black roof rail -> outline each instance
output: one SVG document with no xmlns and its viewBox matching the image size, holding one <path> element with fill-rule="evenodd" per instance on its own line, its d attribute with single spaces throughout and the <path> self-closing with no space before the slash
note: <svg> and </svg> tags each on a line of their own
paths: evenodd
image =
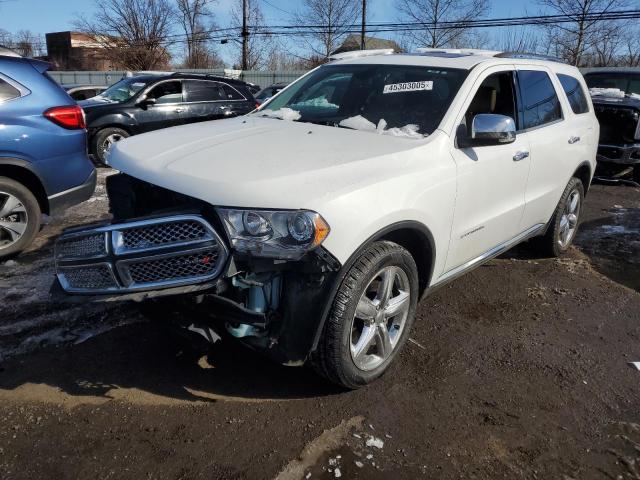
<svg viewBox="0 0 640 480">
<path fill-rule="evenodd" d="M 242 84 L 247 83 L 239 79 L 218 75 L 207 73 L 201 73 L 179 72 L 175 72 L 170 75 L 173 77 L 197 77 L 214 79 L 219 80 L 224 80 L 231 83 L 238 83 Z"/>
<path fill-rule="evenodd" d="M 517 52 L 503 52 L 495 55 L 495 58 L 525 59 L 533 60 L 552 61 L 550 62 L 562 63 L 566 64 L 567 62 L 557 57 L 547 55 L 531 53 Z"/>
</svg>

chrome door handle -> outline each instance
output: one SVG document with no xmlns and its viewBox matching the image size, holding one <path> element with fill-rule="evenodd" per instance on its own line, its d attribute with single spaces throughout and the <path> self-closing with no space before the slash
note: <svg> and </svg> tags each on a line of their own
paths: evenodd
<svg viewBox="0 0 640 480">
<path fill-rule="evenodd" d="M 571 136 L 568 141 L 569 144 L 574 144 L 580 141 L 582 139 L 578 136 Z"/>
<path fill-rule="evenodd" d="M 183 112 L 186 109 L 182 108 L 176 108 L 174 111 L 174 112 L 179 113 Z"/>
<path fill-rule="evenodd" d="M 520 161 L 529 157 L 529 152 L 527 151 L 518 151 L 513 157 L 513 161 Z"/>
</svg>

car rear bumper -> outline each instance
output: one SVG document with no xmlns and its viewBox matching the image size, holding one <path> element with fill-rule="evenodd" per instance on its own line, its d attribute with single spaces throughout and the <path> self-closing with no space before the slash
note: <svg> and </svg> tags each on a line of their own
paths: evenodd
<svg viewBox="0 0 640 480">
<path fill-rule="evenodd" d="M 54 215 L 63 211 L 67 208 L 85 201 L 91 197 L 95 190 L 97 179 L 97 173 L 94 168 L 87 179 L 80 185 L 53 195 L 48 197 L 50 215 Z"/>
<path fill-rule="evenodd" d="M 597 157 L 598 162 L 611 163 L 621 165 L 629 165 L 640 164 L 640 143 L 635 144 L 619 145 L 600 144 L 598 148 Z"/>
</svg>

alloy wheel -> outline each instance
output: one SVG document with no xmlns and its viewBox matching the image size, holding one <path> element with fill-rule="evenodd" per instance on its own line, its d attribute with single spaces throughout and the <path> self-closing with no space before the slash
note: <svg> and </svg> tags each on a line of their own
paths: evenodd
<svg viewBox="0 0 640 480">
<path fill-rule="evenodd" d="M 102 145 L 102 149 L 103 153 L 105 153 L 117 142 L 123 139 L 124 138 L 122 135 L 114 133 L 106 137 Z"/>
<path fill-rule="evenodd" d="M 559 224 L 557 241 L 562 248 L 565 249 L 569 246 L 576 232 L 577 228 L 581 205 L 581 197 L 580 193 L 577 189 L 573 189 L 569 195 Z"/>
<path fill-rule="evenodd" d="M 20 240 L 26 231 L 28 224 L 28 216 L 27 211 L 21 200 L 14 195 L 6 192 L 0 191 L 0 250 L 8 247 L 14 244 Z"/>
<path fill-rule="evenodd" d="M 378 272 L 365 289 L 358 303 L 352 323 L 350 348 L 352 360 L 359 370 L 368 371 L 375 369 L 388 359 L 398 344 L 405 326 L 411 304 L 410 299 L 410 286 L 408 277 L 404 270 L 395 266 L 387 266 Z"/>
</svg>

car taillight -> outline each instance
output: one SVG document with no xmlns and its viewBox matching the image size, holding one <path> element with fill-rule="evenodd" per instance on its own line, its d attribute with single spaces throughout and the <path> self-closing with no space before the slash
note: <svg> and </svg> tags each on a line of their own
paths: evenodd
<svg viewBox="0 0 640 480">
<path fill-rule="evenodd" d="M 77 105 L 71 106 L 63 106 L 50 108 L 43 113 L 44 116 L 53 122 L 66 129 L 82 129 L 86 128 L 84 113 L 81 107 Z"/>
</svg>

